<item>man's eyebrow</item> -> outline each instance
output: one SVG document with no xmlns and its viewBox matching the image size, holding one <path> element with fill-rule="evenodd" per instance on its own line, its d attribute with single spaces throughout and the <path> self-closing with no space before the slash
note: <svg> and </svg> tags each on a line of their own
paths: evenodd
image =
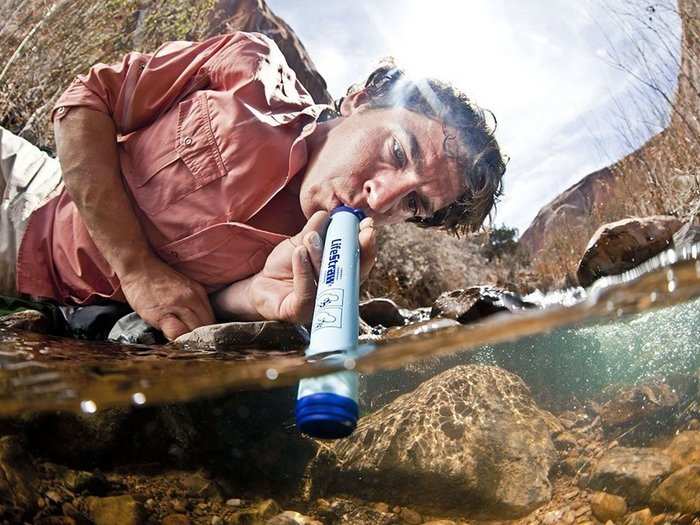
<svg viewBox="0 0 700 525">
<path fill-rule="evenodd" d="M 415 135 L 411 130 L 405 129 L 409 142 L 409 154 L 411 158 L 413 164 L 417 166 L 421 166 L 423 161 L 423 154 L 417 139 Z"/>
</svg>

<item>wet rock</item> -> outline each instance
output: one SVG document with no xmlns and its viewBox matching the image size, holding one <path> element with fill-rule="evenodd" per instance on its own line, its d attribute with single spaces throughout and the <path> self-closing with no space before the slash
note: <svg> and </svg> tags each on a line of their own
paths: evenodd
<svg viewBox="0 0 700 525">
<path fill-rule="evenodd" d="M 129 495 L 121 495 L 123 496 L 97 497 L 92 496 L 85 499 L 85 504 L 89 515 L 96 525 L 142 525 L 145 521 L 145 512 L 141 504 Z"/>
<path fill-rule="evenodd" d="M 432 520 L 427 522 L 426 523 L 425 521 L 423 525 L 457 525 L 454 521 L 448 520 Z"/>
<path fill-rule="evenodd" d="M 37 310 L 25 310 L 1 316 L 0 317 L 0 328 L 4 328 L 16 330 L 22 330 L 45 334 L 51 334 L 54 329 L 52 321 L 49 317 Z"/>
<path fill-rule="evenodd" d="M 617 275 L 635 267 L 645 261 L 670 247 L 673 234 L 680 228 L 682 223 L 677 218 L 670 216 L 653 216 L 642 218 L 630 218 L 603 225 L 593 235 L 579 263 L 577 275 L 580 284 L 585 287 L 589 286 L 597 279 L 603 276 Z"/>
<path fill-rule="evenodd" d="M 592 512 L 596 519 L 602 522 L 606 522 L 607 520 L 616 521 L 623 517 L 627 512 L 627 505 L 624 498 L 603 492 L 596 492 L 591 497 L 590 503 Z"/>
<path fill-rule="evenodd" d="M 477 286 L 472 288 L 454 290 L 441 294 L 434 303 L 431 312 L 431 317 L 442 317 L 454 319 L 463 324 L 474 322 L 501 311 L 519 311 L 536 306 L 523 300 L 512 292 L 489 286 Z"/>
<path fill-rule="evenodd" d="M 360 303 L 359 308 L 360 318 L 373 327 L 379 325 L 381 325 L 387 328 L 395 326 L 403 326 L 405 323 L 405 319 L 395 302 L 389 299 L 383 298 L 376 298 Z"/>
<path fill-rule="evenodd" d="M 594 466 L 589 483 L 589 487 L 594 490 L 603 491 L 623 497 L 632 505 L 640 505 L 646 503 L 652 491 L 671 471 L 671 460 L 665 453 L 656 450 L 645 448 L 638 448 L 616 447 L 605 452 Z"/>
<path fill-rule="evenodd" d="M 692 223 L 685 223 L 673 236 L 673 244 L 677 251 L 689 250 L 694 244 L 700 243 L 700 225 Z"/>
<path fill-rule="evenodd" d="M 700 465 L 696 464 L 687 466 L 673 473 L 660 484 L 653 493 L 651 497 L 652 507 L 664 510 L 671 510 L 688 513 L 695 513 L 700 512 Z"/>
<path fill-rule="evenodd" d="M 280 350 L 299 349 L 308 345 L 309 339 L 309 333 L 303 326 L 275 321 L 261 321 L 259 322 L 234 322 L 203 326 L 179 337 L 175 340 L 176 344 L 223 351 L 239 348 L 250 348 Z"/>
<path fill-rule="evenodd" d="M 182 514 L 172 514 L 165 516 L 161 522 L 161 525 L 191 525 L 191 521 L 186 515 Z"/>
<path fill-rule="evenodd" d="M 429 513 L 461 512 L 505 518 L 525 515 L 552 497 L 548 473 L 557 455 L 549 435 L 552 429 L 562 430 L 555 418 L 535 405 L 526 386 L 520 378 L 496 367 L 468 365 L 455 367 L 425 382 L 414 391 L 404 395 L 362 420 L 352 436 L 334 444 L 330 450 L 321 454 L 312 470 L 317 490 L 335 491 L 375 500 L 390 500 Z"/>
<path fill-rule="evenodd" d="M 700 431 L 685 431 L 676 436 L 664 452 L 671 458 L 672 468 L 674 471 L 691 464 L 700 464 Z"/>
<path fill-rule="evenodd" d="M 651 512 L 648 508 L 646 508 L 639 511 L 630 514 L 626 516 L 623 522 L 623 525 L 653 525 L 653 516 Z"/>
<path fill-rule="evenodd" d="M 555 446 L 558 450 L 562 451 L 566 451 L 574 449 L 578 447 L 577 441 L 577 437 L 573 433 L 569 432 L 563 432 L 556 435 L 553 440 Z"/>
<path fill-rule="evenodd" d="M 263 519 L 268 519 L 280 513 L 281 509 L 275 500 L 271 499 L 267 499 L 260 502 L 255 505 L 254 509 L 259 516 Z"/>
<path fill-rule="evenodd" d="M 36 488 L 37 475 L 32 460 L 25 451 L 21 440 L 15 436 L 0 437 L 0 501 L 4 507 L 13 507 L 22 511 L 30 511 L 35 508 L 38 495 Z"/>
<path fill-rule="evenodd" d="M 34 521 L 34 525 L 78 525 L 75 519 L 71 517 L 67 516 L 44 516 L 39 518 Z"/>
<path fill-rule="evenodd" d="M 459 326 L 460 323 L 452 319 L 442 318 L 436 318 L 399 327 L 393 327 L 386 331 L 383 337 L 386 339 L 395 339 L 428 333 L 439 330 L 455 326 Z"/>
</svg>

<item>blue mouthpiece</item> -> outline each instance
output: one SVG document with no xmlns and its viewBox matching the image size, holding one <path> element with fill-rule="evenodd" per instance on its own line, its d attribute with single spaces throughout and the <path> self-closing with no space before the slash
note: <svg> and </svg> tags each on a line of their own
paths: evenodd
<svg viewBox="0 0 700 525">
<path fill-rule="evenodd" d="M 350 207 L 345 205 L 341 205 L 333 209 L 330 214 L 331 218 L 335 214 L 339 212 L 344 211 L 352 213 L 361 221 L 366 217 L 365 213 L 360 209 Z"/>
</svg>

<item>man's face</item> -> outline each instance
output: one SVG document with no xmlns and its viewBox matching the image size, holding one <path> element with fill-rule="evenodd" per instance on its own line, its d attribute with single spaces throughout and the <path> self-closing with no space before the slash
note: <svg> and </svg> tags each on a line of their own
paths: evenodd
<svg viewBox="0 0 700 525">
<path fill-rule="evenodd" d="M 414 216 L 428 217 L 441 208 L 455 201 L 464 191 L 463 179 L 454 160 L 446 156 L 443 148 L 444 134 L 442 123 L 403 108 L 366 109 L 362 106 L 346 112 L 347 116 L 321 123 L 309 138 L 309 159 L 300 191 L 300 203 L 307 219 L 317 210 L 330 210 L 342 204 L 361 209 L 379 225 L 400 222 Z"/>
</svg>

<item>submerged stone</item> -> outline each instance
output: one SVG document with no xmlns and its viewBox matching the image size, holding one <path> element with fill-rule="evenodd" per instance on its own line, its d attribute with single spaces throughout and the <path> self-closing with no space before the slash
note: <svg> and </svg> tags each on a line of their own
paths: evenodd
<svg viewBox="0 0 700 525">
<path fill-rule="evenodd" d="M 552 430 L 561 428 L 552 415 L 538 408 L 532 400 L 528 388 L 520 378 L 496 367 L 468 365 L 453 368 L 438 375 L 374 413 L 361 419 L 353 435 L 333 445 L 331 453 L 322 453 L 313 467 L 313 475 L 318 489 L 348 494 L 373 500 L 402 504 L 429 513 L 457 513 L 502 518 L 523 516 L 551 498 L 551 486 L 547 475 L 557 456 L 549 434 Z"/>
<path fill-rule="evenodd" d="M 627 505 L 624 498 L 604 492 L 596 492 L 591 497 L 590 504 L 593 515 L 601 522 L 605 522 L 609 520 L 616 521 L 623 517 L 627 512 Z"/>
<path fill-rule="evenodd" d="M 687 465 L 694 464 L 700 464 L 700 431 L 685 431 L 676 436 L 665 450 L 665 452 L 671 459 L 673 470 L 677 470 Z"/>
<path fill-rule="evenodd" d="M 0 501 L 4 507 L 15 507 L 20 513 L 34 509 L 38 496 L 36 489 L 36 472 L 32 460 L 25 451 L 19 438 L 15 436 L 0 437 Z"/>
<path fill-rule="evenodd" d="M 123 496 L 99 497 L 88 497 L 85 503 L 92 521 L 97 525 L 142 525 L 145 521 L 145 513 L 142 505 L 129 495 L 121 495 Z"/>
<path fill-rule="evenodd" d="M 671 473 L 671 459 L 661 451 L 649 448 L 637 448 L 617 447 L 611 449 L 604 453 L 595 465 L 592 471 L 589 487 L 594 490 L 603 491 L 623 497 L 632 505 L 641 505 L 647 502 L 651 493 L 662 480 Z"/>
<path fill-rule="evenodd" d="M 683 468 L 672 474 L 661 483 L 652 494 L 651 499 L 652 506 L 661 510 L 670 510 L 687 513 L 696 513 L 700 512 L 700 465 L 694 464 Z"/>
</svg>

